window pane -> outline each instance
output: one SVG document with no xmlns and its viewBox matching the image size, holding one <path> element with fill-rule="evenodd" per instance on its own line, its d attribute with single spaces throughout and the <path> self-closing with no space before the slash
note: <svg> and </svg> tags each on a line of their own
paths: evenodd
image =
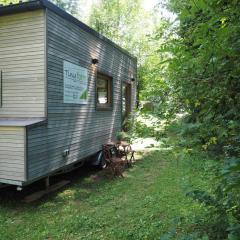
<svg viewBox="0 0 240 240">
<path fill-rule="evenodd" d="M 104 104 L 108 103 L 108 80 L 100 78 L 98 78 L 97 81 L 97 102 L 100 104 Z"/>
<path fill-rule="evenodd" d="M 98 73 L 96 83 L 96 105 L 97 109 L 102 110 L 112 110 L 112 101 L 113 97 L 112 94 L 112 77 L 108 76 L 104 74 Z"/>
<path fill-rule="evenodd" d="M 107 102 L 107 92 L 102 90 L 103 91 L 99 91 L 98 94 L 98 103 L 102 104 L 106 104 Z"/>
</svg>

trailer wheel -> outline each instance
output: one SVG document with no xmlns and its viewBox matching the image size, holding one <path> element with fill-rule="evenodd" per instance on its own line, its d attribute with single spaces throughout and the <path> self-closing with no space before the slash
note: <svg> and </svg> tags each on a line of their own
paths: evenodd
<svg viewBox="0 0 240 240">
<path fill-rule="evenodd" d="M 100 154 L 100 156 L 101 154 L 100 159 L 98 166 L 99 169 L 105 169 L 107 165 L 106 161 L 103 155 L 102 150 Z"/>
<path fill-rule="evenodd" d="M 106 168 L 107 164 L 106 165 L 106 161 L 103 155 L 103 153 L 104 152 L 100 151 L 94 156 L 93 161 L 90 162 L 91 165 L 99 169 L 103 169 Z"/>
</svg>

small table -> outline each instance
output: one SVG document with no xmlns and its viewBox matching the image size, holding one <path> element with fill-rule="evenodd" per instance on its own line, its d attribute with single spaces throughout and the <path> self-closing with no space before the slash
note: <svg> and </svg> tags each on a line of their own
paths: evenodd
<svg viewBox="0 0 240 240">
<path fill-rule="evenodd" d="M 133 150 L 132 149 L 131 144 L 128 143 L 124 141 L 120 141 L 122 142 L 116 144 L 117 147 L 119 152 L 124 156 L 126 160 L 128 165 L 131 166 L 133 161 L 135 161 L 134 155 L 135 151 Z M 130 155 L 130 157 L 128 160 L 128 155 Z"/>
</svg>

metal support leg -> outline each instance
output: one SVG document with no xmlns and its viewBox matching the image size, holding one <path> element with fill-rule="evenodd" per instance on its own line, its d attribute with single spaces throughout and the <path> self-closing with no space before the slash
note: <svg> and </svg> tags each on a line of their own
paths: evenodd
<svg viewBox="0 0 240 240">
<path fill-rule="evenodd" d="M 47 177 L 46 177 L 45 181 L 45 185 L 46 189 L 48 189 L 50 185 L 50 180 L 49 176 Z"/>
</svg>

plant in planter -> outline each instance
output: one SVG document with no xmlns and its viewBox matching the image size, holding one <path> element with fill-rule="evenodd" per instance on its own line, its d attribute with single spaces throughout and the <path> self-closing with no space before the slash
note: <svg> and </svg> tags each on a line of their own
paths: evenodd
<svg viewBox="0 0 240 240">
<path fill-rule="evenodd" d="M 117 143 L 120 143 L 123 139 L 123 132 L 117 132 L 116 135 L 116 139 Z"/>
<path fill-rule="evenodd" d="M 129 141 L 130 139 L 129 135 L 125 132 L 121 131 L 122 132 L 117 132 L 116 135 L 116 139 L 117 143 L 120 143 L 122 141 Z"/>
</svg>

